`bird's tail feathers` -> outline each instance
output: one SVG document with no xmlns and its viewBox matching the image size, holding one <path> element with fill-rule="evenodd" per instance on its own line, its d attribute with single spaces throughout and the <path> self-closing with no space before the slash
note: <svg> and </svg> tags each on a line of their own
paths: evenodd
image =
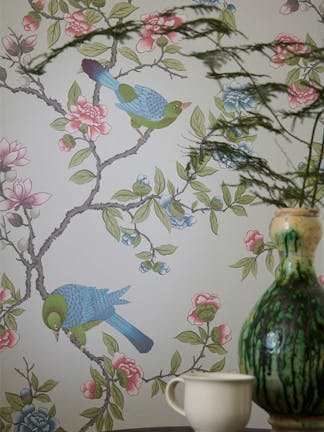
<svg viewBox="0 0 324 432">
<path fill-rule="evenodd" d="M 131 303 L 128 300 L 119 298 L 121 297 L 129 290 L 131 286 L 129 285 L 125 287 L 110 293 L 110 291 L 108 294 L 109 298 L 109 302 L 114 305 L 119 305 Z"/>
<path fill-rule="evenodd" d="M 125 336 L 135 347 L 140 353 L 144 353 L 149 352 L 153 345 L 153 340 L 148 337 L 122 317 L 115 313 L 105 321 Z"/>
<path fill-rule="evenodd" d="M 119 88 L 119 83 L 98 61 L 91 59 L 82 59 L 82 67 L 84 71 L 90 78 L 98 83 L 115 91 Z"/>
</svg>

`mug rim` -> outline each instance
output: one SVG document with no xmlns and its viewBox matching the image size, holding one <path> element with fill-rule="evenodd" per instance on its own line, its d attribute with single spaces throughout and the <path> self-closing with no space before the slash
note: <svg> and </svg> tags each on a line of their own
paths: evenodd
<svg viewBox="0 0 324 432">
<path fill-rule="evenodd" d="M 216 381 L 220 382 L 233 381 L 254 381 L 255 377 L 252 375 L 245 374 L 238 372 L 216 372 L 194 371 L 190 371 L 179 376 L 183 377 L 185 379 L 209 381 Z"/>
</svg>

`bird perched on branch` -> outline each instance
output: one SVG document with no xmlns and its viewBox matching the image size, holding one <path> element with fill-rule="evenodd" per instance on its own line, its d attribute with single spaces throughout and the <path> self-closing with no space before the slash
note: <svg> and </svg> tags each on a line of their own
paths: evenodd
<svg viewBox="0 0 324 432">
<path fill-rule="evenodd" d="M 153 129 L 163 128 L 174 122 L 184 109 L 191 105 L 191 102 L 183 103 L 177 100 L 168 103 L 165 98 L 155 91 L 149 88 L 143 86 L 137 85 L 133 87 L 127 84 L 121 83 L 110 74 L 98 61 L 90 59 L 83 59 L 82 63 L 82 67 L 84 71 L 91 79 L 104 86 L 114 91 L 116 96 L 119 101 L 115 106 L 128 113 L 131 119 L 131 126 L 138 130 L 141 126 Z"/>
<path fill-rule="evenodd" d="M 120 298 L 129 290 L 130 286 L 111 292 L 107 289 L 98 289 L 91 287 L 75 284 L 65 284 L 52 292 L 44 301 L 42 314 L 44 323 L 53 331 L 57 340 L 61 329 L 68 329 L 77 340 L 84 346 L 86 342 L 86 332 L 95 326 L 104 321 L 124 335 L 135 347 L 139 352 L 144 353 L 148 352 L 153 345 L 153 341 L 134 326 L 116 313 L 115 306 L 129 303 L 128 301 Z"/>
</svg>

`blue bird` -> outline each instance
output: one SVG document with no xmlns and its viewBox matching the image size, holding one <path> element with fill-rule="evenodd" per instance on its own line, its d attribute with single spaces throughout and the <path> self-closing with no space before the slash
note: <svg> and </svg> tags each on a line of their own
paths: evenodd
<svg viewBox="0 0 324 432">
<path fill-rule="evenodd" d="M 155 91 L 149 88 L 143 86 L 137 85 L 133 87 L 127 84 L 121 83 L 110 74 L 98 61 L 90 59 L 83 59 L 82 63 L 82 67 L 84 71 L 91 79 L 104 86 L 114 91 L 116 96 L 119 101 L 116 106 L 127 113 L 131 118 L 131 126 L 138 130 L 141 126 L 153 129 L 163 128 L 174 122 L 182 111 L 184 109 L 191 105 L 191 102 L 183 103 L 177 100 L 168 103 L 165 98 Z"/>
<path fill-rule="evenodd" d="M 120 298 L 129 290 L 130 286 L 111 292 L 107 289 L 98 289 L 91 287 L 75 284 L 65 284 L 52 292 L 44 301 L 42 313 L 44 323 L 53 331 L 57 340 L 60 329 L 69 329 L 83 347 L 86 342 L 86 333 L 88 330 L 104 321 L 124 335 L 135 347 L 141 354 L 149 351 L 153 345 L 153 341 L 139 330 L 115 312 L 115 306 L 129 303 L 128 301 Z"/>
</svg>

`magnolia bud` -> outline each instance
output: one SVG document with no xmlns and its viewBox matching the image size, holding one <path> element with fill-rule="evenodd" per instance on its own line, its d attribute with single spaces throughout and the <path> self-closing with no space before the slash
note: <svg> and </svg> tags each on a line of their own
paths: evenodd
<svg viewBox="0 0 324 432">
<path fill-rule="evenodd" d="M 35 208 L 35 207 L 30 210 L 30 215 L 32 219 L 35 219 L 39 217 L 40 213 L 40 209 L 39 208 Z"/>
<path fill-rule="evenodd" d="M 28 248 L 28 242 L 26 238 L 22 238 L 18 241 L 17 246 L 18 250 L 21 252 L 23 252 L 27 250 Z"/>
<path fill-rule="evenodd" d="M 23 225 L 23 220 L 21 216 L 17 213 L 9 212 L 6 215 L 8 220 L 11 225 L 15 227 L 19 227 Z"/>
<path fill-rule="evenodd" d="M 37 37 L 36 35 L 32 35 L 25 38 L 20 42 L 20 46 L 22 53 L 28 53 L 34 50 L 35 47 L 37 43 Z"/>
<path fill-rule="evenodd" d="M 20 49 L 15 38 L 12 36 L 4 36 L 2 39 L 2 43 L 7 53 L 12 56 L 18 56 L 20 52 Z"/>
<path fill-rule="evenodd" d="M 7 77 L 7 73 L 6 69 L 0 66 L 0 81 L 1 81 L 5 82 Z"/>
</svg>

